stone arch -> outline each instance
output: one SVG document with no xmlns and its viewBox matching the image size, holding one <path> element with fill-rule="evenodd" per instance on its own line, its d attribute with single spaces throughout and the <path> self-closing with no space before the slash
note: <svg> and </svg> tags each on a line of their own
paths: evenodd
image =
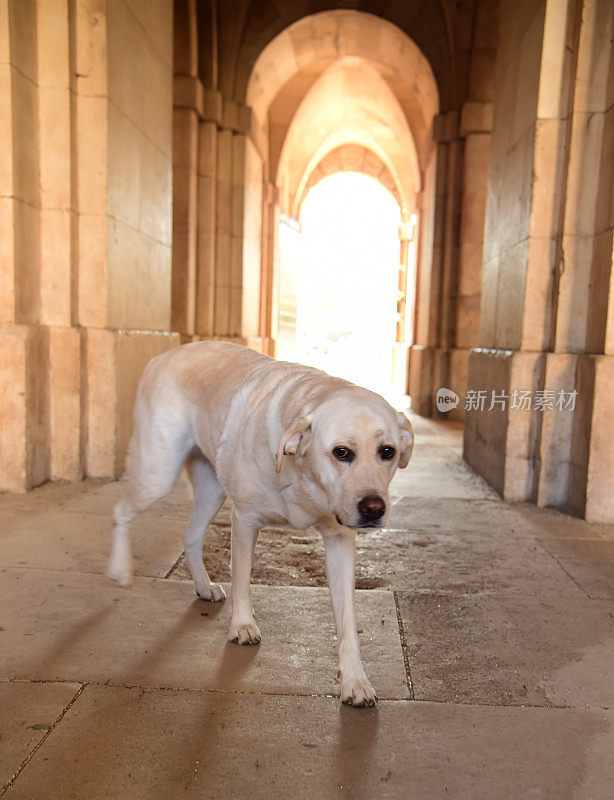
<svg viewBox="0 0 614 800">
<path fill-rule="evenodd" d="M 264 171 L 270 187 L 268 194 L 272 199 L 264 211 L 265 240 L 268 246 L 262 263 L 262 329 L 269 341 L 274 338 L 276 228 L 279 211 L 295 217 L 314 171 L 328 154 L 347 146 L 368 150 L 383 167 L 406 214 L 420 208 L 426 175 L 429 182 L 429 203 L 434 201 L 433 183 L 436 155 L 432 126 L 439 111 L 439 92 L 433 72 L 421 50 L 404 32 L 390 22 L 372 14 L 351 10 L 329 10 L 302 18 L 278 34 L 259 54 L 248 82 L 245 99 L 252 113 L 252 126 L 264 156 Z M 425 237 L 426 246 L 433 246 Z"/>
<path fill-rule="evenodd" d="M 316 165 L 310 172 L 308 177 L 297 194 L 296 201 L 296 211 L 299 212 L 303 201 L 311 188 L 328 176 L 340 172 L 349 171 L 358 172 L 374 178 L 392 195 L 401 207 L 402 203 L 395 179 L 389 168 L 383 161 L 372 149 L 356 143 L 347 143 L 329 151 Z"/>
<path fill-rule="evenodd" d="M 435 78 L 429 63 L 418 47 L 404 32 L 388 21 L 368 13 L 351 10 L 332 10 L 305 17 L 287 28 L 266 46 L 256 61 L 247 86 L 246 103 L 252 110 L 257 126 L 266 129 L 267 123 L 271 137 L 269 176 L 273 177 L 281 150 L 279 128 L 287 127 L 308 91 L 327 68 L 344 58 L 360 58 L 372 65 L 379 73 L 397 99 L 413 135 L 421 168 L 429 159 L 432 149 L 432 126 L 434 117 L 439 111 L 439 94 Z"/>
</svg>

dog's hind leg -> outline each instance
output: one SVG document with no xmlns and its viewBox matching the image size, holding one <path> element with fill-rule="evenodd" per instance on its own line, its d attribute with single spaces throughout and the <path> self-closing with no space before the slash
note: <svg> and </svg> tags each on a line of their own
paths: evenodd
<svg viewBox="0 0 614 800">
<path fill-rule="evenodd" d="M 129 525 L 138 514 L 171 491 L 194 443 L 184 423 L 178 423 L 173 427 L 167 424 L 157 424 L 143 413 L 140 417 L 135 414 L 135 429 L 131 440 L 127 465 L 127 482 L 124 496 L 115 506 L 113 515 L 114 527 L 112 535 L 112 546 L 108 569 L 108 576 L 123 586 L 131 580 L 132 562 L 129 535 Z"/>
<path fill-rule="evenodd" d="M 192 576 L 198 596 L 202 599 L 215 602 L 224 600 L 226 596 L 222 587 L 218 584 L 212 583 L 203 562 L 202 548 L 207 528 L 220 509 L 226 496 L 218 481 L 212 464 L 200 453 L 190 457 L 186 463 L 187 470 L 193 485 L 194 501 L 194 509 L 187 529 L 184 535 L 184 543 L 186 560 Z"/>
</svg>

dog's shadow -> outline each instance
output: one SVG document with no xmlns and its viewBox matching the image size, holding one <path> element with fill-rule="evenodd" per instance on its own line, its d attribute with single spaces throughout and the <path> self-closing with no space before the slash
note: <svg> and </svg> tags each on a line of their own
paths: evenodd
<svg viewBox="0 0 614 800">
<path fill-rule="evenodd" d="M 362 780 L 360 775 L 376 769 L 377 749 L 380 720 L 380 712 L 378 706 L 366 709 L 356 709 L 342 704 L 339 709 L 337 747 L 333 763 L 334 777 L 337 783 L 349 791 L 352 798 L 370 798 L 374 795 L 369 781 Z"/>
</svg>

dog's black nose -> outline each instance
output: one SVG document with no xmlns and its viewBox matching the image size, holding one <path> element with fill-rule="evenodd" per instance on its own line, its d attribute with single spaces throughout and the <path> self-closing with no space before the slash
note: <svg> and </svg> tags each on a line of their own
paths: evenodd
<svg viewBox="0 0 614 800">
<path fill-rule="evenodd" d="M 358 509 L 362 517 L 369 522 L 374 522 L 380 519 L 384 515 L 386 508 L 385 501 L 379 496 L 366 496 L 358 504 Z"/>
</svg>

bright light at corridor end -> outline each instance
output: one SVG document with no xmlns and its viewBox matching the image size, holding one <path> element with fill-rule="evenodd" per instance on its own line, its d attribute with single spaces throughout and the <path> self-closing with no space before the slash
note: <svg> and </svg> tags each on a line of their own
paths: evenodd
<svg viewBox="0 0 614 800">
<path fill-rule="evenodd" d="M 280 232 L 281 258 L 281 295 L 286 304 L 286 330 L 281 314 L 278 356 L 312 365 L 395 399 L 403 393 L 405 349 L 396 343 L 399 288 L 399 239 L 400 209 L 394 197 L 374 178 L 354 172 L 339 172 L 324 178 L 309 191 L 303 203 L 300 216 L 300 233 L 283 224 Z M 292 323 L 291 307 L 296 304 L 295 332 L 290 330 Z"/>
</svg>

